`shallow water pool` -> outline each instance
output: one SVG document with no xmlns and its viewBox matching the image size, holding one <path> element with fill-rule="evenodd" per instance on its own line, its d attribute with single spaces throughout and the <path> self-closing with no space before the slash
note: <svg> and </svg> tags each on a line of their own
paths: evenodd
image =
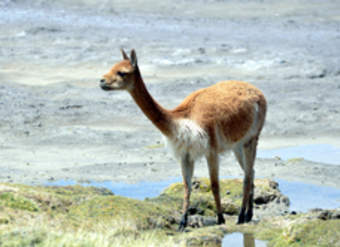
<svg viewBox="0 0 340 247">
<path fill-rule="evenodd" d="M 303 158 L 310 161 L 328 164 L 336 165 L 340 165 L 340 148 L 327 144 L 312 144 L 310 145 L 305 145 L 273 149 L 263 150 L 259 149 L 257 156 L 261 158 L 270 158 L 279 157 L 285 160 L 293 159 L 298 158 Z"/>
<path fill-rule="evenodd" d="M 280 192 L 289 197 L 291 205 L 289 210 L 306 212 L 310 209 L 316 208 L 329 209 L 340 207 L 340 190 L 329 186 L 321 186 L 303 183 L 301 182 L 292 182 L 278 179 Z M 140 200 L 144 200 L 146 198 L 150 198 L 155 197 L 162 193 L 163 190 L 171 184 L 176 182 L 180 182 L 181 178 L 174 178 L 169 180 L 156 182 L 142 182 L 133 184 L 121 183 L 113 183 L 109 181 L 101 182 L 79 183 L 84 186 L 91 186 L 107 188 L 117 195 L 123 196 Z M 75 181 L 69 180 L 61 180 L 53 182 L 45 184 L 51 186 L 63 186 L 80 184 Z"/>
<path fill-rule="evenodd" d="M 223 238 L 222 243 L 222 247 L 265 247 L 267 246 L 265 241 L 257 240 L 253 238 L 255 237 L 251 234 L 245 234 L 237 232 L 229 234 L 228 234 Z"/>
<path fill-rule="evenodd" d="M 124 183 L 115 183 L 108 181 L 101 182 L 97 182 L 93 181 L 88 183 L 78 183 L 72 180 L 61 180 L 47 183 L 46 185 L 51 186 L 66 186 L 79 184 L 83 186 L 91 186 L 109 189 L 116 195 L 118 195 L 135 199 L 142 200 L 146 198 L 150 198 L 155 197 L 162 193 L 163 190 L 171 184 L 182 180 L 179 178 L 174 178 L 169 180 L 164 181 L 152 182 L 141 182 L 132 184 Z"/>
<path fill-rule="evenodd" d="M 278 179 L 277 182 L 278 182 L 280 191 L 285 195 L 289 197 L 290 201 L 290 211 L 297 211 L 306 212 L 309 210 L 314 208 L 331 209 L 335 208 L 340 207 L 340 189 L 333 188 L 333 187 L 308 184 L 300 182 L 290 182 L 283 180 Z"/>
</svg>

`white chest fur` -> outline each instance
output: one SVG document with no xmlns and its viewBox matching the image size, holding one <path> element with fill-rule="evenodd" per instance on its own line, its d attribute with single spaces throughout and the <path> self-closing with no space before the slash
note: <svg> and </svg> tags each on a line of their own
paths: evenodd
<svg viewBox="0 0 340 247">
<path fill-rule="evenodd" d="M 207 154 L 209 150 L 209 137 L 206 131 L 193 121 L 186 119 L 182 119 L 177 121 L 176 125 L 175 134 L 172 138 L 165 138 L 167 145 L 173 154 L 177 159 L 181 159 L 184 155 L 189 154 L 192 160 L 196 160 Z"/>
</svg>

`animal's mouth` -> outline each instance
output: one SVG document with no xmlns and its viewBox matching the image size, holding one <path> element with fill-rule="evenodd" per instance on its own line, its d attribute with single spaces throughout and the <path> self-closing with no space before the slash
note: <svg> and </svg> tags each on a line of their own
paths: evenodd
<svg viewBox="0 0 340 247">
<path fill-rule="evenodd" d="M 100 86 L 103 90 L 108 91 L 112 90 L 112 88 L 110 87 L 105 84 L 106 85 L 100 84 Z"/>
<path fill-rule="evenodd" d="M 107 83 L 103 80 L 100 81 L 100 86 L 103 90 L 107 91 L 112 90 L 112 88 L 106 84 Z"/>
</svg>

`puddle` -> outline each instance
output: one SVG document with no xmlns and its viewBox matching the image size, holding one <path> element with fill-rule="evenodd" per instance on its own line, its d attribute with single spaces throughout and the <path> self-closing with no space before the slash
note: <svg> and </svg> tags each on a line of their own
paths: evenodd
<svg viewBox="0 0 340 247">
<path fill-rule="evenodd" d="M 123 183 L 114 183 L 109 181 L 101 182 L 77 183 L 76 181 L 68 180 L 61 180 L 53 182 L 48 183 L 45 185 L 52 186 L 63 186 L 74 185 L 79 184 L 83 186 L 91 186 L 105 188 L 111 190 L 114 194 L 135 199 L 142 200 L 146 198 L 150 198 L 158 196 L 163 190 L 171 184 L 182 180 L 179 178 L 169 180 L 156 182 L 141 182 L 133 184 Z"/>
<path fill-rule="evenodd" d="M 265 241 L 256 240 L 252 234 L 245 234 L 237 232 L 236 233 L 228 234 L 223 238 L 221 247 L 265 247 L 267 246 Z"/>
<path fill-rule="evenodd" d="M 313 144 L 309 145 L 306 145 L 290 147 L 274 149 L 264 150 L 258 150 L 258 157 L 263 158 L 270 158 L 279 157 L 285 160 L 297 158 L 303 158 L 310 161 L 335 165 L 340 165 L 340 148 L 327 144 Z"/>
<path fill-rule="evenodd" d="M 324 186 L 313 185 L 300 182 L 290 182 L 283 180 L 278 179 L 277 182 L 278 182 L 280 191 L 285 195 L 289 197 L 290 201 L 290 210 L 300 212 L 306 212 L 311 209 L 316 208 L 329 209 L 338 208 L 340 205 L 340 190 L 332 187 Z"/>
<path fill-rule="evenodd" d="M 320 186 L 298 182 L 291 182 L 279 179 L 278 181 L 280 191 L 285 195 L 289 197 L 291 203 L 290 208 L 291 211 L 304 212 L 314 208 L 330 209 L 340 207 L 340 190 L 332 187 L 324 186 Z M 113 183 L 109 181 L 103 182 L 78 183 L 74 181 L 66 180 L 62 180 L 48 183 L 45 185 L 59 186 L 63 186 L 79 184 L 86 186 L 104 187 L 112 191 L 116 195 L 142 200 L 158 196 L 166 187 L 173 183 L 183 181 L 179 178 L 172 178 L 174 179 L 157 182 L 142 182 L 134 184 L 120 183 Z"/>
</svg>

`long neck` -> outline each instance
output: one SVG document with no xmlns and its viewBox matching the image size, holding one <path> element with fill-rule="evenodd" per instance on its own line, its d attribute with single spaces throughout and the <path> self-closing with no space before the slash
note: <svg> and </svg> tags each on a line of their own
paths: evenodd
<svg viewBox="0 0 340 247">
<path fill-rule="evenodd" d="M 148 91 L 144 83 L 139 70 L 137 66 L 135 73 L 135 81 L 134 88 L 129 91 L 131 95 L 137 104 L 143 112 L 161 132 L 166 136 L 170 136 L 172 132 L 172 118 L 170 112 L 158 104 L 152 97 Z"/>
</svg>

